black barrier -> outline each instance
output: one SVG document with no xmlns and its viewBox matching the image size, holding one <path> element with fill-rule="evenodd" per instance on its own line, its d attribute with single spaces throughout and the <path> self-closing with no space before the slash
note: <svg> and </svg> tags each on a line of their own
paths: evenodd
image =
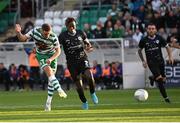
<svg viewBox="0 0 180 123">
<path fill-rule="evenodd" d="M 166 85 L 170 87 L 173 87 L 171 86 L 176 87 L 180 87 L 180 61 L 179 60 L 175 60 L 174 64 L 172 65 L 167 63 L 165 67 L 166 76 L 167 78 L 166 82 L 167 84 Z"/>
</svg>

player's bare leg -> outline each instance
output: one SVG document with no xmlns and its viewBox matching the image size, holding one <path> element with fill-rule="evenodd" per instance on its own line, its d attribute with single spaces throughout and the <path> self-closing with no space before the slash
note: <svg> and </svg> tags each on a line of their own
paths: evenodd
<svg viewBox="0 0 180 123">
<path fill-rule="evenodd" d="M 48 77 L 48 82 L 49 80 L 48 85 L 48 95 L 45 107 L 45 111 L 51 111 L 51 104 L 54 92 L 54 90 L 57 90 L 60 97 L 65 98 L 67 97 L 66 93 L 64 92 L 60 85 L 58 80 L 57 79 L 54 75 L 54 71 L 52 70 L 50 66 L 46 66 L 43 68 L 45 72 Z"/>
</svg>

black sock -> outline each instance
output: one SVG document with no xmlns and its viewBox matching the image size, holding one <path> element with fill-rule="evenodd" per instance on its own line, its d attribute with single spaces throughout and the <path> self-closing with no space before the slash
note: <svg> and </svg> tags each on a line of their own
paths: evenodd
<svg viewBox="0 0 180 123">
<path fill-rule="evenodd" d="M 81 89 L 77 89 L 78 94 L 80 99 L 83 103 L 87 102 L 87 100 L 85 96 L 82 88 Z"/>
<path fill-rule="evenodd" d="M 89 78 L 86 80 L 88 80 L 90 93 L 93 94 L 95 91 L 95 85 L 93 79 Z"/>
<path fill-rule="evenodd" d="M 166 90 L 163 83 L 164 83 L 162 79 L 158 80 L 157 81 L 158 87 L 162 96 L 164 97 L 162 98 L 167 98 L 168 97 L 166 91 Z"/>
</svg>

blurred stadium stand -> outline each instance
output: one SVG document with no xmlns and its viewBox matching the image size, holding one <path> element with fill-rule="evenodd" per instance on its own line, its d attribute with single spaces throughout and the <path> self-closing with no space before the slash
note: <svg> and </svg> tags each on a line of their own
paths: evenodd
<svg viewBox="0 0 180 123">
<path fill-rule="evenodd" d="M 1 33 L 5 32 L 8 28 L 8 27 L 13 25 L 16 20 L 15 18 L 16 16 L 16 12 L 9 10 L 9 12 L 6 8 L 10 6 L 10 1 L 12 0 L 1 0 L 0 3 L 0 33 Z"/>
</svg>

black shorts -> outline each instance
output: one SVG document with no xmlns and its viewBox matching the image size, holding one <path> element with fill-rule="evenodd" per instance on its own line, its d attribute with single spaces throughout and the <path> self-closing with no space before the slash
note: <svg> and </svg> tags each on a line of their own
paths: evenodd
<svg viewBox="0 0 180 123">
<path fill-rule="evenodd" d="M 165 77 L 165 65 L 162 61 L 162 63 L 160 63 L 156 62 L 158 63 L 148 63 L 148 66 L 150 70 L 155 78 L 161 75 L 163 77 Z"/>
<path fill-rule="evenodd" d="M 76 77 L 82 73 L 83 74 L 84 73 L 86 69 L 90 69 L 90 65 L 88 60 L 80 60 L 82 61 L 74 62 L 69 62 L 68 61 L 67 66 L 71 74 L 72 79 L 73 79 L 74 81 L 78 78 Z"/>
</svg>

